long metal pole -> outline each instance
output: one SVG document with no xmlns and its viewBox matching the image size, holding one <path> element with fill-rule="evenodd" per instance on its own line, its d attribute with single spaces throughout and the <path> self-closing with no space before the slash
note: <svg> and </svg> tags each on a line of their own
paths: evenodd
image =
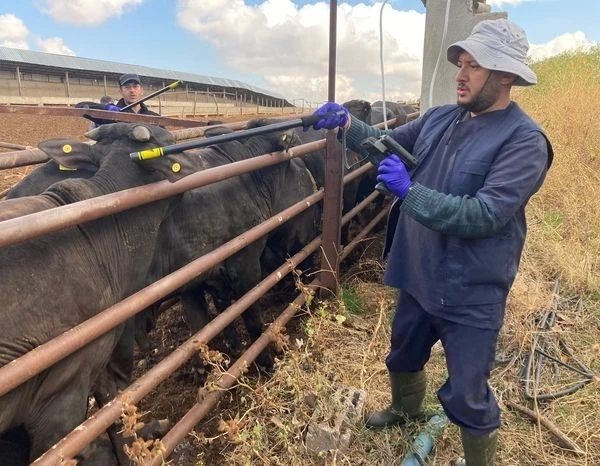
<svg viewBox="0 0 600 466">
<path fill-rule="evenodd" d="M 343 165 L 340 146 L 336 139 L 336 134 L 334 130 L 328 130 L 326 137 L 325 182 L 325 195 L 323 207 L 323 216 L 324 222 L 320 280 L 324 288 L 336 294 L 338 271 L 339 273 L 339 260 L 341 233 L 341 209 Z M 328 99 L 331 103 L 335 101 L 336 46 L 337 1 L 330 1 L 330 15 L 329 56 Z"/>
</svg>

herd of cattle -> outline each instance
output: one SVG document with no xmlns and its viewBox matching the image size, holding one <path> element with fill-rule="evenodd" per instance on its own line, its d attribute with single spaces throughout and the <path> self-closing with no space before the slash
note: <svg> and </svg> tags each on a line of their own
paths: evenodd
<svg viewBox="0 0 600 466">
<path fill-rule="evenodd" d="M 4 299 L 0 312 L 0 368 L 28 352 L 271 217 L 324 186 L 324 151 L 319 151 L 148 204 L 0 249 L 0 291 Z M 86 135 L 95 141 L 94 145 L 66 139 L 44 140 L 38 147 L 51 159 L 11 189 L 0 203 L 0 221 L 163 180 L 175 181 L 194 172 L 274 152 L 323 138 L 323 131 L 288 131 L 284 139 L 279 131 L 142 161 L 132 161 L 128 154 L 155 147 L 163 147 L 175 143 L 172 134 L 158 126 L 116 123 L 98 127 Z M 130 384 L 133 365 L 134 341 L 146 349 L 144 311 L 18 387 L 0 397 L 0 465 L 11 450 L 14 464 L 29 464 L 86 419 L 89 395 L 102 406 Z M 280 264 L 318 234 L 321 220 L 321 209 L 317 204 L 178 290 L 186 319 L 193 333 L 206 324 L 209 317 L 206 295 L 210 296 L 220 312 L 259 282 L 278 260 Z M 384 121 L 380 107 L 358 99 L 346 103 L 352 115 L 372 124 Z M 254 341 L 264 331 L 261 310 L 252 305 L 242 316 L 250 338 Z M 344 189 L 344 210 L 349 209 L 361 195 L 360 181 Z M 113 463 L 127 464 L 115 425 L 111 438 L 115 440 Z M 416 110 L 388 102 L 388 119 Z M 238 340 L 232 326 L 226 334 L 232 352 L 239 353 Z M 79 458 L 81 464 L 108 464 L 94 455 Z M 265 351 L 258 363 L 269 368 L 272 356 Z M 249 127 L 268 124 L 268 120 L 249 122 Z M 15 459 L 14 451 L 25 451 L 25 457 Z M 373 179 L 366 178 L 369 192 L 373 190 Z M 58 170 L 61 165 L 75 170 Z"/>
</svg>

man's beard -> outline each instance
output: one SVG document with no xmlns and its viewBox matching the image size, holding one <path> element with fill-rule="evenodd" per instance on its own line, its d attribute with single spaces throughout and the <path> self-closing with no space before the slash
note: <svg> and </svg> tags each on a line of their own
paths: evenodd
<svg viewBox="0 0 600 466">
<path fill-rule="evenodd" d="M 459 106 L 472 113 L 477 114 L 484 112 L 492 106 L 497 100 L 500 93 L 501 86 L 499 80 L 494 72 L 492 71 L 481 89 L 477 95 L 472 101 L 464 103 L 458 103 Z"/>
</svg>

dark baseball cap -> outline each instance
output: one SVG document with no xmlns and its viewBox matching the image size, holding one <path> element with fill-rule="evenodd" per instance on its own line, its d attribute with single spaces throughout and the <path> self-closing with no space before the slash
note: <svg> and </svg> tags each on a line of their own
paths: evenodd
<svg viewBox="0 0 600 466">
<path fill-rule="evenodd" d="M 118 82 L 120 87 L 128 83 L 129 82 L 134 82 L 141 85 L 141 81 L 139 75 L 135 74 L 124 74 L 119 77 L 119 78 Z"/>
</svg>

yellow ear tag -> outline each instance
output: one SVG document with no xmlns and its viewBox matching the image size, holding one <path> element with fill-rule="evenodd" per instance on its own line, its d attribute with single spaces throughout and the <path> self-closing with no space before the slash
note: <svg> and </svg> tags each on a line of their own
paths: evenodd
<svg viewBox="0 0 600 466">
<path fill-rule="evenodd" d="M 64 144 L 62 148 L 63 152 L 67 154 L 71 152 L 72 152 L 72 146 L 68 144 Z"/>
<path fill-rule="evenodd" d="M 172 170 L 174 173 L 178 173 L 181 169 L 181 165 L 177 162 L 172 165 Z"/>
</svg>

